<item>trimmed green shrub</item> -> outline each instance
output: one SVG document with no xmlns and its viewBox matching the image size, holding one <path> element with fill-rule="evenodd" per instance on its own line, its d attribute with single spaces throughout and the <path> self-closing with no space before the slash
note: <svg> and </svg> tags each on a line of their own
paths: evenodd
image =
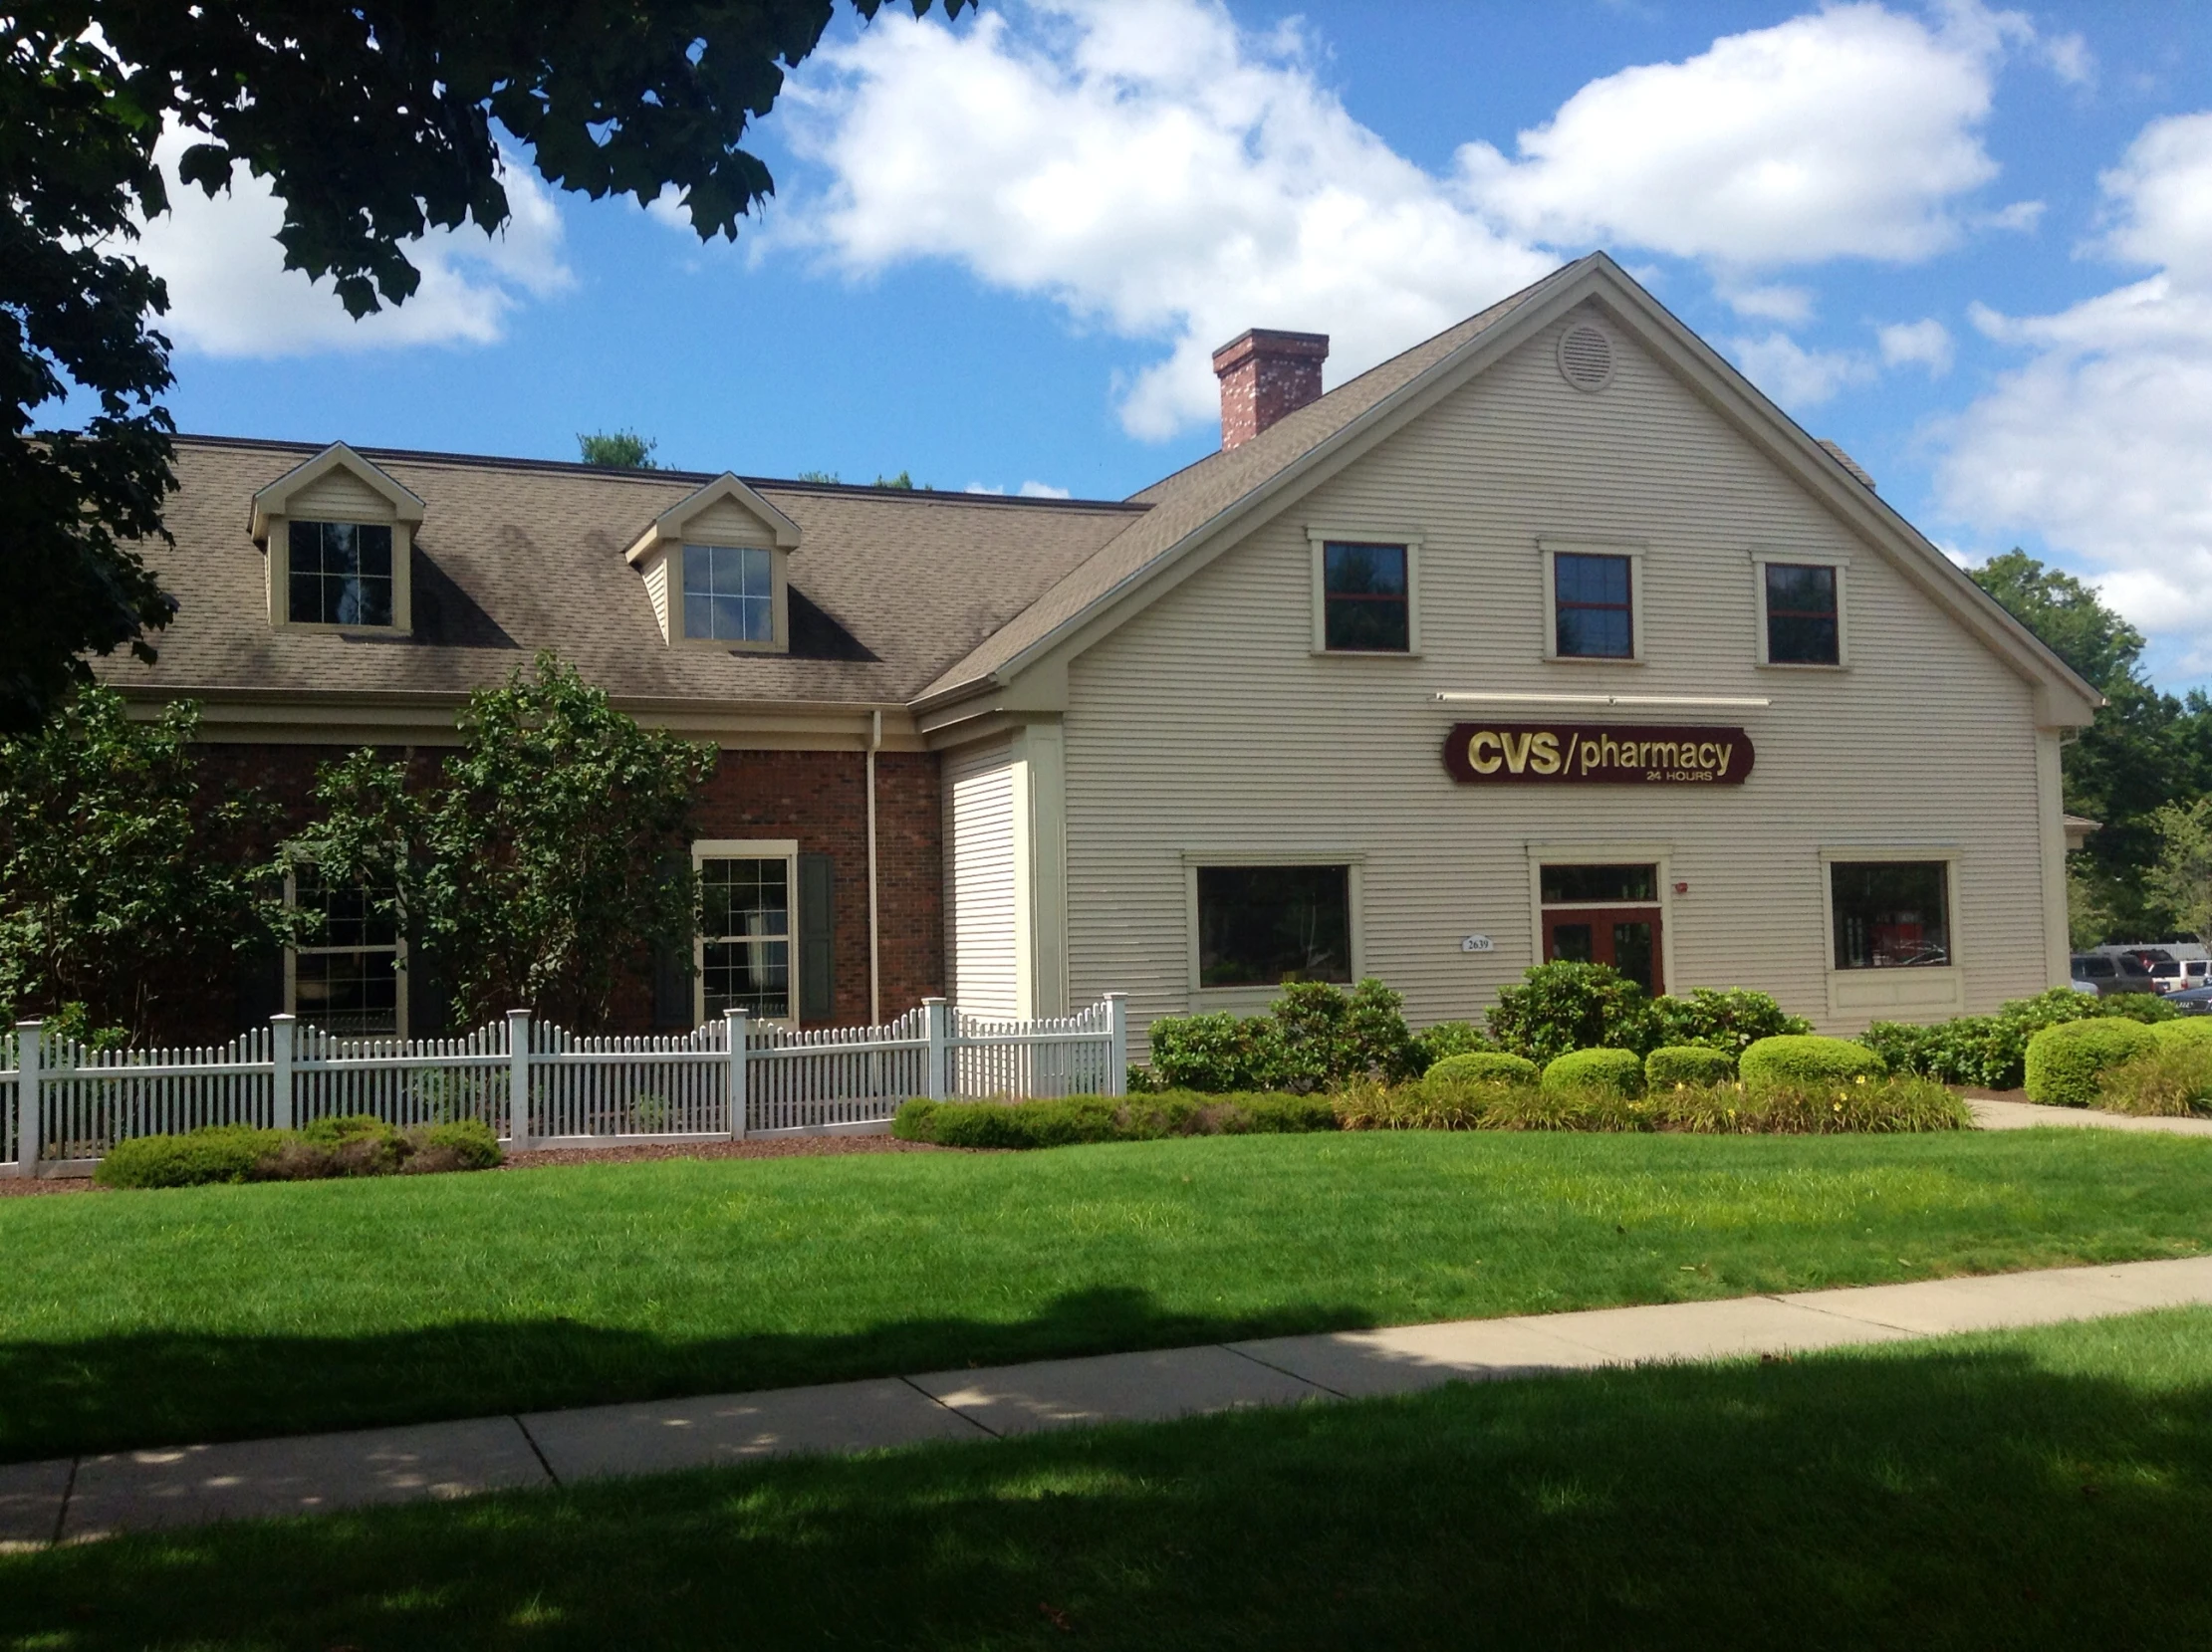
<svg viewBox="0 0 2212 1652">
<path fill-rule="evenodd" d="M 406 1133 L 411 1150 L 401 1169 L 408 1173 L 434 1173 L 491 1169 L 503 1162 L 504 1152 L 492 1127 L 482 1119 L 466 1118 L 440 1123 Z"/>
<path fill-rule="evenodd" d="M 2212 1111 L 2212 1038 L 2160 1038 L 2152 1050 L 2097 1073 L 2095 1105 L 2104 1110 L 2149 1116 L 2185 1116 Z M 2175 1022 L 2153 1029 L 2154 1036 L 2195 1023 Z"/>
<path fill-rule="evenodd" d="M 1810 1034 L 1814 1030 L 1810 1021 L 1785 1013 L 1770 995 L 1752 990 L 1695 988 L 1686 997 L 1667 995 L 1651 1001 L 1654 1048 L 1700 1047 L 1723 1052 L 1729 1057 L 1732 1075 L 1734 1059 L 1753 1043 L 1767 1037 Z"/>
<path fill-rule="evenodd" d="M 2064 1023 L 2041 1030 L 2029 1042 L 2025 1063 L 2025 1088 L 2030 1100 L 2054 1105 L 2089 1106 L 2097 1100 L 2099 1075 L 2106 1069 L 2158 1049 L 2158 1040 L 2148 1027 L 2129 1019 L 2099 1018 Z"/>
<path fill-rule="evenodd" d="M 272 1156 L 285 1140 L 284 1133 L 245 1126 L 208 1126 L 182 1134 L 133 1137 L 118 1143 L 99 1161 L 93 1176 L 96 1185 L 113 1188 L 158 1188 L 247 1181 L 261 1161 Z"/>
<path fill-rule="evenodd" d="M 1217 1093 L 1334 1088 L 1360 1077 L 1396 1081 L 1414 1076 L 1422 1069 L 1422 1050 L 1405 1025 L 1399 995 L 1370 977 L 1348 994 L 1327 982 L 1292 982 L 1264 1015 L 1241 1018 L 1224 1012 L 1161 1018 L 1149 1026 L 1152 1082 L 1159 1089 Z"/>
<path fill-rule="evenodd" d="M 1643 1062 L 1633 1050 L 1599 1048 L 1570 1052 L 1554 1059 L 1544 1066 L 1539 1086 L 1549 1092 L 1589 1092 L 1625 1098 L 1641 1095 L 1644 1088 Z"/>
<path fill-rule="evenodd" d="M 1815 1035 L 1780 1035 L 1757 1041 L 1742 1054 L 1737 1066 L 1746 1090 L 1755 1091 L 1785 1085 L 1818 1086 L 1847 1083 L 1860 1076 L 1881 1077 L 1882 1062 L 1872 1051 L 1854 1041 Z"/>
<path fill-rule="evenodd" d="M 1415 1037 L 1417 1070 L 1424 1073 L 1432 1069 L 1438 1062 L 1458 1055 L 1494 1052 L 1496 1048 L 1488 1037 L 1470 1021 L 1448 1021 L 1434 1025 Z"/>
<path fill-rule="evenodd" d="M 1208 1092 L 1242 1091 L 1266 1087 L 1276 1066 L 1276 1026 L 1269 1016 L 1239 1017 L 1224 1011 L 1162 1018 L 1153 1021 L 1148 1030 L 1151 1068 L 1158 1082 L 1166 1088 Z"/>
<path fill-rule="evenodd" d="M 2006 1090 L 2023 1086 L 2027 1044 L 2042 1028 L 2084 1020 L 2114 1018 L 2160 1024 L 2182 1013 L 2152 993 L 2098 998 L 2059 987 L 2031 998 L 2005 1002 L 1994 1015 L 1962 1017 L 1930 1026 L 1877 1021 L 1859 1040 L 1881 1057 L 1887 1071 L 1920 1074 L 1942 1082 Z"/>
<path fill-rule="evenodd" d="M 1505 988 L 1488 1017 L 1489 1035 L 1497 1046 L 1541 1064 L 1573 1051 L 1596 1048 L 1641 1051 L 1652 1044 L 1652 1003 L 1640 985 L 1606 965 L 1555 961 L 1528 969 L 1519 985 Z"/>
<path fill-rule="evenodd" d="M 1009 1102 L 907 1101 L 893 1119 L 893 1134 L 901 1139 L 968 1148 L 1030 1149 L 1100 1142 L 1148 1140 L 1191 1135 L 1325 1131 L 1339 1128 L 1336 1112 L 1328 1100 L 1312 1095 L 1262 1093 L 1220 1096 L 1173 1092 L 1154 1096 L 1118 1098 L 1088 1096 Z"/>
<path fill-rule="evenodd" d="M 1536 1064 L 1524 1058 L 1503 1052 L 1479 1051 L 1445 1057 L 1430 1066 L 1424 1075 L 1424 1079 L 1466 1082 L 1511 1082 L 1533 1083 L 1538 1081 L 1540 1070 Z"/>
<path fill-rule="evenodd" d="M 2162 1047 L 2170 1048 L 2212 1043 L 2212 1016 L 2186 1016 L 2152 1025 L 2151 1031 Z"/>
<path fill-rule="evenodd" d="M 1736 1078 L 1736 1057 L 1727 1051 L 1702 1045 L 1672 1045 L 1653 1050 L 1644 1060 L 1644 1074 L 1647 1087 L 1656 1089 L 1679 1085 L 1705 1086 L 1728 1083 Z"/>
</svg>

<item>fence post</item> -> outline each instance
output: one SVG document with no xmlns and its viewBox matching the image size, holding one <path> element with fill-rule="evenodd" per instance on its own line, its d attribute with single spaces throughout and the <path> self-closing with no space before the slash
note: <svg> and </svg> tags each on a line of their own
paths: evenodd
<svg viewBox="0 0 2212 1652">
<path fill-rule="evenodd" d="M 281 1130 L 294 1129 L 296 1122 L 294 1083 L 297 1020 L 294 1014 L 279 1014 L 271 1017 L 272 1078 L 272 1127 Z"/>
<path fill-rule="evenodd" d="M 41 1092 L 42 1022 L 33 1019 L 16 1025 L 18 1072 L 18 1174 L 35 1177 L 42 1141 Z"/>
<path fill-rule="evenodd" d="M 1109 992 L 1106 996 L 1109 1034 L 1108 1062 L 1106 1094 L 1117 1097 L 1125 1095 L 1127 1078 L 1127 1034 L 1125 993 Z"/>
<path fill-rule="evenodd" d="M 744 1140 L 748 1133 L 748 1012 L 741 1008 L 725 1008 L 725 1029 L 730 1104 L 729 1133 L 732 1140 Z"/>
<path fill-rule="evenodd" d="M 946 1000 L 940 997 L 929 997 L 922 1000 L 926 1023 L 927 1046 L 923 1095 L 930 1099 L 946 1099 L 948 1092 L 946 1074 L 949 1034 L 949 1015 Z"/>
<path fill-rule="evenodd" d="M 509 1010 L 506 1017 L 510 1060 L 510 1152 L 526 1151 L 529 1144 L 531 1062 L 531 1015 L 528 1009 Z"/>
</svg>

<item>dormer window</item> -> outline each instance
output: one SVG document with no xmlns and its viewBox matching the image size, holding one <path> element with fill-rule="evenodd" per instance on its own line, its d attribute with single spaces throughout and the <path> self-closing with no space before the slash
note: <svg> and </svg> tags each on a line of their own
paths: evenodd
<svg viewBox="0 0 2212 1652">
<path fill-rule="evenodd" d="M 384 627 L 393 624 L 393 537 L 390 525 L 304 521 L 288 523 L 288 578 L 289 618 L 294 623 Z"/>
<path fill-rule="evenodd" d="M 727 473 L 663 510 L 627 550 L 625 559 L 638 573 L 664 639 L 672 646 L 712 648 L 730 652 L 786 653 L 790 648 L 788 569 L 801 538 L 798 524 L 761 494 Z"/>
<path fill-rule="evenodd" d="M 696 545 L 682 547 L 683 590 L 683 632 L 686 638 L 770 645 L 775 641 L 774 552 L 763 548 Z"/>
<path fill-rule="evenodd" d="M 266 551 L 270 624 L 280 629 L 336 631 L 368 630 L 407 632 L 412 628 L 411 562 L 425 507 L 421 498 L 346 445 L 338 442 L 258 491 L 252 499 L 251 536 Z"/>
</svg>

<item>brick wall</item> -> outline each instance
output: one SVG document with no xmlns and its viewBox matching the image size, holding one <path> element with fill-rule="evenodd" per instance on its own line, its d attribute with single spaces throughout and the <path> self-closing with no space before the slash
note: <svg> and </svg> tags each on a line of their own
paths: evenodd
<svg viewBox="0 0 2212 1652">
<path fill-rule="evenodd" d="M 834 873 L 834 993 L 838 1025 L 864 1024 L 868 1018 L 865 757 L 860 753 L 724 751 L 694 813 L 700 838 L 796 838 L 801 852 L 829 854 Z M 943 991 L 938 760 L 932 753 L 877 754 L 877 852 L 881 1009 L 888 1019 Z M 345 756 L 345 748 L 211 743 L 199 748 L 204 783 L 212 796 L 229 787 L 254 790 L 275 804 L 281 820 L 269 842 L 241 845 L 248 852 L 266 852 L 275 838 L 313 819 L 312 790 L 318 767 Z M 160 1044 L 227 1039 L 245 1020 L 254 989 L 245 983 L 251 968 L 210 959 L 202 972 L 163 991 L 141 1036 Z M 652 1006 L 650 977 L 642 969 L 616 1000 L 616 1032 L 650 1031 Z M 426 777 L 435 773 L 440 753 L 422 748 L 409 753 Z"/>
</svg>

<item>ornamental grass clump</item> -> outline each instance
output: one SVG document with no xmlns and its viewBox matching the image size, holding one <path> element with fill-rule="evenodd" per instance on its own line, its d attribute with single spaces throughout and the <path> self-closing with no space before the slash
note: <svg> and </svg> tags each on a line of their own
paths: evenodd
<svg viewBox="0 0 2212 1652">
<path fill-rule="evenodd" d="M 1882 1075 L 1881 1060 L 1862 1045 L 1849 1040 L 1814 1035 L 1783 1035 L 1758 1040 L 1744 1052 L 1737 1065 L 1746 1090 L 1755 1093 L 1776 1087 L 1819 1087 L 1849 1083 L 1862 1075 L 1870 1079 Z"/>
<path fill-rule="evenodd" d="M 1568 1087 L 1425 1078 L 1414 1084 L 1354 1086 L 1336 1099 L 1338 1118 L 1346 1130 L 1514 1130 L 1719 1134 L 1919 1133 L 1972 1127 L 1967 1106 L 1943 1086 L 1913 1076 L 1887 1077 L 1861 1074 L 1847 1081 L 1823 1084 L 1775 1083 L 1756 1091 L 1739 1082 L 1667 1085 L 1633 1096 L 1595 1086 Z"/>
<path fill-rule="evenodd" d="M 2189 1116 L 2212 1111 L 2212 1038 L 2160 1039 L 2151 1050 L 2097 1073 L 2094 1105 L 2103 1110 L 2147 1116 Z M 2197 1023 L 2173 1023 L 2173 1027 L 2202 1025 Z"/>
<path fill-rule="evenodd" d="M 2101 1073 L 2158 1050 L 2159 1042 L 2149 1027 L 2124 1018 L 2074 1021 L 2043 1029 L 2029 1041 L 2025 1063 L 2025 1090 L 2031 1100 L 2047 1104 L 2083 1107 L 2097 1104 Z"/>
</svg>

